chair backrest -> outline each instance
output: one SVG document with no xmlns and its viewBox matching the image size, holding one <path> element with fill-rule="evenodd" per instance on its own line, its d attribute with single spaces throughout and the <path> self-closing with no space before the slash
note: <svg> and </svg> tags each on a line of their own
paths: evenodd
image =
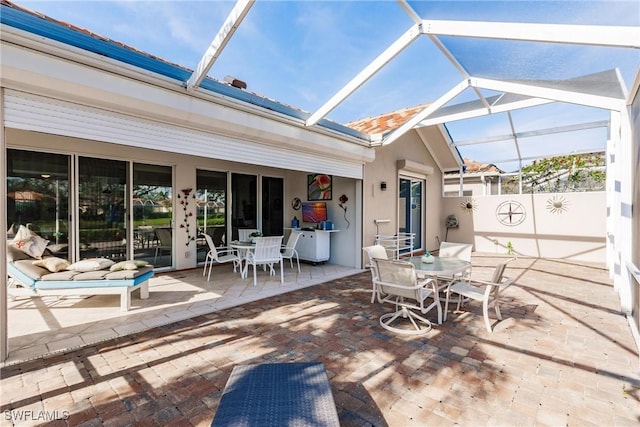
<svg viewBox="0 0 640 427">
<path fill-rule="evenodd" d="M 375 280 L 378 276 L 376 262 L 375 264 L 374 259 L 381 259 L 385 260 L 389 258 L 386 250 L 383 246 L 379 244 L 375 244 L 375 245 L 364 247 L 363 248 L 368 257 L 368 265 L 370 269 L 372 275 L 372 279 Z"/>
<path fill-rule="evenodd" d="M 213 230 L 212 234 L 212 238 L 214 245 L 219 247 L 221 246 L 225 246 L 225 231 L 226 233 L 225 227 L 214 227 Z"/>
<path fill-rule="evenodd" d="M 388 255 L 386 250 L 381 244 L 376 244 L 371 246 L 363 247 L 363 250 L 366 252 L 369 259 L 369 264 L 371 264 L 373 258 L 382 259 L 388 259 Z"/>
<path fill-rule="evenodd" d="M 256 238 L 256 245 L 253 251 L 252 259 L 257 263 L 262 262 L 275 262 L 281 260 L 281 252 L 280 252 L 283 239 L 283 236 L 272 236 L 268 237 L 262 237 Z"/>
<path fill-rule="evenodd" d="M 204 237 L 207 244 L 210 252 L 214 260 L 217 260 L 217 250 L 214 243 L 212 238 L 209 234 L 205 233 L 202 233 L 203 238 Z"/>
<path fill-rule="evenodd" d="M 288 257 L 292 256 L 293 255 L 293 251 L 295 248 L 302 232 L 297 230 L 293 230 L 288 237 L 284 252 L 283 251 L 283 256 Z"/>
<path fill-rule="evenodd" d="M 496 267 L 493 274 L 491 281 L 493 283 L 499 284 L 503 279 L 504 272 L 506 268 L 507 263 L 511 261 L 511 260 L 508 261 L 503 263 L 499 263 Z"/>
<path fill-rule="evenodd" d="M 441 242 L 438 254 L 439 257 L 454 257 L 466 261 L 471 262 L 472 245 L 470 244 L 447 242 Z"/>
<path fill-rule="evenodd" d="M 250 239 L 249 235 L 254 232 L 260 231 L 256 229 L 238 229 L 239 240 L 242 241 L 249 241 Z"/>
<path fill-rule="evenodd" d="M 171 247 L 172 245 L 172 237 L 171 232 L 169 229 L 163 228 L 156 228 L 155 231 L 156 235 L 160 241 L 160 245 L 163 247 Z"/>
<path fill-rule="evenodd" d="M 417 294 L 419 287 L 417 282 L 417 278 L 414 265 L 406 261 L 388 260 L 377 258 L 373 258 L 378 273 L 378 277 L 377 281 L 380 286 L 383 293 L 388 295 L 392 295 L 419 300 Z M 394 285 L 388 287 L 385 283 Z"/>
</svg>

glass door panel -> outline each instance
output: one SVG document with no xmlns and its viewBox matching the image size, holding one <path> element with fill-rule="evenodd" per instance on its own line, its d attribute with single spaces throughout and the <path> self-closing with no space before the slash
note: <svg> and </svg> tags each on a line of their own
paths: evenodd
<svg viewBox="0 0 640 427">
<path fill-rule="evenodd" d="M 199 233 L 206 233 L 210 235 L 216 247 L 221 247 L 226 246 L 226 220 L 227 188 L 227 172 L 221 172 L 202 170 L 197 170 L 196 175 L 196 186 L 197 224 Z M 197 239 L 197 256 L 198 262 L 204 262 L 208 251 L 208 247 L 204 239 Z"/>
<path fill-rule="evenodd" d="M 416 179 L 412 179 L 400 178 L 399 183 L 399 232 L 410 233 L 415 233 L 413 249 L 416 250 L 422 248 L 423 200 L 423 186 L 424 181 Z"/>
<path fill-rule="evenodd" d="M 126 202 L 127 162 L 84 157 L 78 157 L 78 190 L 79 216 L 78 220 L 79 252 L 80 259 L 95 257 L 102 257 L 120 261 L 127 258 L 126 222 Z"/>
<path fill-rule="evenodd" d="M 66 155 L 8 149 L 7 154 L 7 193 L 6 208 L 7 222 L 10 226 L 7 238 L 11 238 L 21 224 L 38 233 L 42 237 L 50 241 L 48 248 L 57 256 L 69 259 L 69 165 L 70 157 Z"/>
<path fill-rule="evenodd" d="M 242 228 L 253 229 L 258 229 L 257 218 L 257 177 L 254 175 L 248 175 L 233 173 L 231 181 L 232 211 L 232 240 L 238 240 L 238 229 Z"/>
<path fill-rule="evenodd" d="M 283 235 L 284 214 L 283 205 L 284 190 L 282 178 L 266 177 L 262 177 L 262 230 L 265 236 L 279 236 Z"/>
<path fill-rule="evenodd" d="M 173 198 L 172 177 L 172 168 L 167 166 L 133 163 L 133 225 L 134 247 L 134 258 L 144 260 L 152 264 L 156 267 L 168 267 L 173 266 L 173 232 L 172 227 L 173 221 L 172 202 Z"/>
</svg>

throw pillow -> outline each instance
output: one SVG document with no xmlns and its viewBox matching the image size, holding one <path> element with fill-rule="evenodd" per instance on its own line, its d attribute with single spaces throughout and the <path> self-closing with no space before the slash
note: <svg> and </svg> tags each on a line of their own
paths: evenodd
<svg viewBox="0 0 640 427">
<path fill-rule="evenodd" d="M 69 262 L 65 259 L 57 257 L 47 257 L 42 259 L 33 261 L 33 265 L 46 268 L 51 272 L 58 272 L 67 269 L 69 266 Z"/>
<path fill-rule="evenodd" d="M 82 260 L 72 264 L 66 268 L 67 270 L 71 270 L 79 272 L 86 272 L 95 271 L 108 268 L 112 266 L 115 262 L 109 259 L 105 258 L 91 258 Z"/>
<path fill-rule="evenodd" d="M 137 268 L 146 266 L 149 264 L 145 261 L 137 260 L 130 260 L 126 261 L 122 261 L 115 264 L 110 267 L 110 271 L 115 272 L 115 271 L 130 270 L 136 270 Z"/>
<path fill-rule="evenodd" d="M 12 242 L 12 245 L 33 258 L 40 259 L 49 241 L 41 237 L 21 224 Z"/>
<path fill-rule="evenodd" d="M 9 241 L 6 246 L 7 254 L 7 261 L 11 262 L 15 261 L 28 259 L 32 259 L 31 257 L 13 245 L 11 241 Z"/>
</svg>

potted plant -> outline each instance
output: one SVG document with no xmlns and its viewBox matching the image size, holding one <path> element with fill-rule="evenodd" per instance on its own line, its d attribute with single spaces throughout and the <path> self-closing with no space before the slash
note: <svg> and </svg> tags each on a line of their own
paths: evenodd
<svg viewBox="0 0 640 427">
<path fill-rule="evenodd" d="M 436 260 L 435 259 L 432 254 L 431 255 L 429 251 L 426 251 L 422 257 L 421 260 L 423 263 L 432 263 Z"/>
<path fill-rule="evenodd" d="M 261 237 L 264 235 L 259 231 L 255 231 L 249 234 L 249 238 L 251 242 L 255 242 L 255 240 L 257 237 Z"/>
</svg>

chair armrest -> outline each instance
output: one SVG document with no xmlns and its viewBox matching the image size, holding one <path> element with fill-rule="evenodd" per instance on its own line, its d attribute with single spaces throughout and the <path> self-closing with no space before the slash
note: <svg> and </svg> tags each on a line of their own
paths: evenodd
<svg viewBox="0 0 640 427">
<path fill-rule="evenodd" d="M 502 282 L 497 283 L 484 280 L 472 279 L 464 282 L 474 286 L 474 285 L 481 286 L 498 286 L 502 288 L 506 288 L 512 284 L 514 280 L 508 277 L 503 277 L 501 281 Z M 458 283 L 453 281 L 450 285 L 454 283 Z"/>
<path fill-rule="evenodd" d="M 418 279 L 417 283 L 422 287 L 426 288 L 430 288 L 436 295 L 438 292 L 438 282 L 436 279 L 432 278 L 427 278 L 425 279 Z"/>
<path fill-rule="evenodd" d="M 436 290 L 436 280 L 429 278 L 427 279 L 422 279 L 416 282 L 416 285 L 411 287 L 402 285 L 399 285 L 395 283 L 387 282 L 376 279 L 374 280 L 376 285 L 393 287 L 394 288 L 414 290 L 422 288 L 426 288 L 430 286 L 427 285 L 431 285 L 432 290 Z"/>
<path fill-rule="evenodd" d="M 216 247 L 216 251 L 219 255 L 230 254 L 236 254 L 237 256 L 237 250 L 233 248 L 227 247 Z"/>
</svg>

